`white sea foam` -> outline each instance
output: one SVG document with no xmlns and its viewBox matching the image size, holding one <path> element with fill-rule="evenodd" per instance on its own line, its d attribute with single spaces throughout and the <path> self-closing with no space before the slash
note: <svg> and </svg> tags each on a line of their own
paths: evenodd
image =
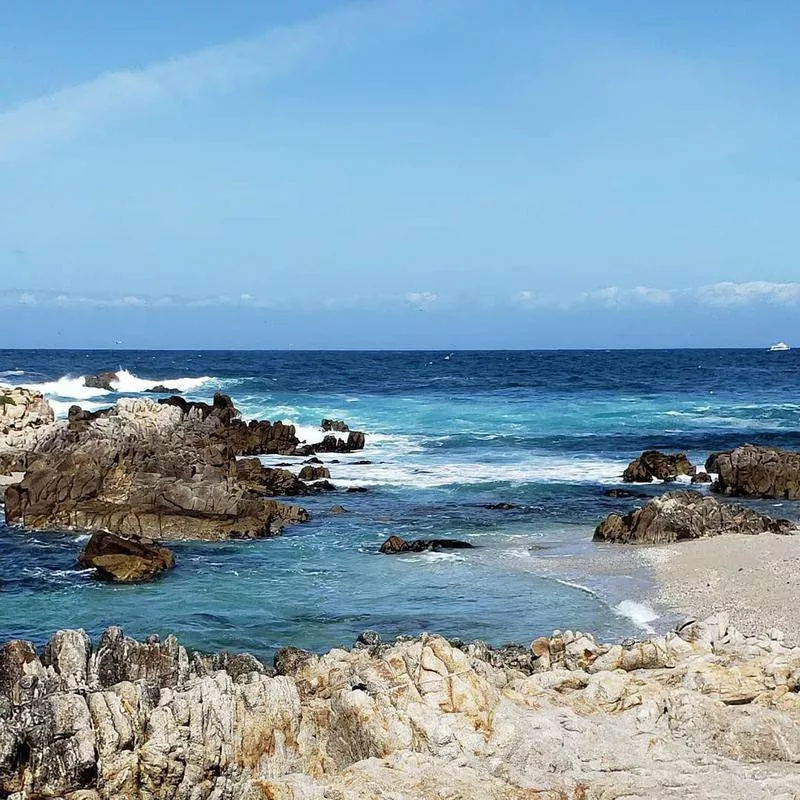
<svg viewBox="0 0 800 800">
<path fill-rule="evenodd" d="M 435 488 L 456 485 L 474 485 L 498 482 L 524 484 L 534 482 L 556 483 L 617 482 L 625 464 L 593 458 L 575 459 L 538 456 L 522 463 L 516 462 L 504 463 L 456 462 L 441 463 L 428 459 L 411 460 L 398 458 L 398 452 L 389 453 L 384 448 L 370 446 L 370 437 L 367 436 L 368 447 L 350 460 L 382 460 L 370 465 L 355 465 L 344 461 L 336 466 L 332 479 L 337 486 L 397 486 L 419 488 Z"/>
<path fill-rule="evenodd" d="M 614 607 L 614 611 L 620 616 L 628 618 L 638 627 L 650 634 L 655 633 L 655 629 L 648 623 L 658 619 L 658 615 L 649 605 L 628 599 L 622 601 Z"/>
<path fill-rule="evenodd" d="M 138 393 L 147 391 L 158 385 L 162 385 L 169 389 L 175 389 L 183 393 L 191 392 L 216 379 L 209 376 L 191 378 L 185 377 L 157 379 L 141 379 L 126 369 L 121 369 L 116 373 L 118 378 L 110 383 L 118 393 Z"/>
<path fill-rule="evenodd" d="M 116 373 L 117 378 L 110 382 L 116 392 L 130 394 L 141 393 L 151 389 L 158 385 L 163 385 L 170 389 L 175 389 L 183 393 L 191 392 L 216 379 L 209 376 L 190 378 L 141 379 L 126 369 L 121 369 Z M 57 380 L 38 383 L 23 383 L 24 387 L 41 392 L 49 398 L 78 400 L 78 401 L 101 397 L 111 394 L 108 390 L 85 386 L 85 376 L 76 376 L 66 375 Z"/>
<path fill-rule="evenodd" d="M 23 370 L 8 370 L 4 371 L 0 371 L 0 376 L 17 376 L 25 374 Z"/>
<path fill-rule="evenodd" d="M 51 397 L 78 400 L 84 400 L 111 394 L 107 390 L 87 387 L 84 382 L 84 376 L 72 376 L 66 375 L 54 381 L 39 383 L 31 383 L 21 384 L 26 388 L 40 392 L 49 398 Z"/>
</svg>

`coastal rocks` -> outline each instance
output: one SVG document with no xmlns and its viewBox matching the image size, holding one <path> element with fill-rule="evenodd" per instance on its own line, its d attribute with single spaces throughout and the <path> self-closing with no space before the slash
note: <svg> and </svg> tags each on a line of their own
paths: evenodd
<svg viewBox="0 0 800 800">
<path fill-rule="evenodd" d="M 124 537 L 113 533 L 95 532 L 79 555 L 78 561 L 82 566 L 95 569 L 97 576 L 102 579 L 127 583 L 150 580 L 163 571 L 173 568 L 175 564 L 175 556 L 172 551 L 159 545 L 151 539 L 130 536 Z"/>
<path fill-rule="evenodd" d="M 301 469 L 298 476 L 301 481 L 313 481 L 332 477 L 330 471 L 325 467 L 321 466 L 307 465 Z"/>
<path fill-rule="evenodd" d="M 22 799 L 117 800 L 140 797 L 156 800 L 365 800 L 375 797 L 478 800 L 594 800 L 617 797 L 657 800 L 677 786 L 682 799 L 747 797 L 756 800 L 797 797 L 800 792 L 800 697 L 797 693 L 800 651 L 767 636 L 745 637 L 719 615 L 669 634 L 627 644 L 602 644 L 589 634 L 566 631 L 537 639 L 530 647 L 457 644 L 429 634 L 385 645 L 376 634 L 364 635 L 352 650 L 336 649 L 320 657 L 296 648 L 283 648 L 275 657 L 276 676 L 253 656 L 191 655 L 172 638 L 136 643 L 117 628 L 107 629 L 94 648 L 82 630 L 55 633 L 41 657 L 30 643 L 15 641 L 0 648 L 0 795 Z"/>
<path fill-rule="evenodd" d="M 143 390 L 147 393 L 177 395 L 181 394 L 181 390 L 175 388 L 171 388 L 167 387 L 162 384 L 158 384 L 150 388 Z"/>
<path fill-rule="evenodd" d="M 690 483 L 695 484 L 707 484 L 712 483 L 712 478 L 708 473 L 704 471 L 700 471 L 693 475 L 691 479 Z"/>
<path fill-rule="evenodd" d="M 696 470 L 684 453 L 672 454 L 666 454 L 654 450 L 644 452 L 636 459 L 630 463 L 623 473 L 623 482 L 631 483 L 638 482 L 651 482 L 656 479 L 668 482 L 674 481 L 680 475 L 693 476 Z"/>
<path fill-rule="evenodd" d="M 320 426 L 323 432 L 331 431 L 340 432 L 349 432 L 350 429 L 347 424 L 339 420 L 323 419 Z"/>
<path fill-rule="evenodd" d="M 384 542 L 379 549 L 379 553 L 386 554 L 394 554 L 408 552 L 436 551 L 446 549 L 457 549 L 474 548 L 472 544 L 463 541 L 447 539 L 416 540 L 408 541 L 404 540 L 400 537 L 393 535 Z"/>
<path fill-rule="evenodd" d="M 118 380 L 118 374 L 114 371 L 104 371 L 97 374 L 84 376 L 84 386 L 88 388 L 99 389 L 107 391 L 115 391 L 114 385 Z"/>
<path fill-rule="evenodd" d="M 51 424 L 55 418 L 52 408 L 41 393 L 19 387 L 8 388 L 0 387 L 0 436 L 5 437 L 12 433 Z"/>
<path fill-rule="evenodd" d="M 213 404 L 189 404 L 177 397 L 170 403 L 155 403 L 149 399 L 121 399 L 114 408 L 98 412 L 74 411 L 68 421 L 49 426 L 48 435 L 37 444 L 36 457 L 21 482 L 7 487 L 6 494 L 6 521 L 40 529 L 65 529 L 106 530 L 123 535 L 142 535 L 160 539 L 212 539 L 257 537 L 278 534 L 283 526 L 309 518 L 304 510 L 266 499 L 241 478 L 236 458 L 236 412 L 227 396 L 217 395 Z M 273 433 L 277 427 L 265 423 Z"/>
<path fill-rule="evenodd" d="M 309 452 L 322 453 L 348 453 L 363 449 L 365 445 L 365 433 L 357 431 L 349 431 L 347 438 L 343 439 L 333 435 L 326 435 L 321 442 L 311 444 Z"/>
<path fill-rule="evenodd" d="M 793 526 L 789 521 L 771 518 L 740 506 L 720 503 L 715 499 L 692 490 L 669 492 L 626 515 L 610 514 L 595 530 L 593 541 L 640 544 L 659 544 L 729 533 L 756 534 L 768 532 L 784 534 L 792 532 Z"/>
<path fill-rule="evenodd" d="M 800 452 L 787 451 L 779 449 L 749 445 L 745 445 L 730 451 L 713 454 L 706 463 L 706 471 L 717 473 L 717 479 L 712 487 L 712 491 L 728 495 L 795 500 L 800 498 Z"/>
</svg>

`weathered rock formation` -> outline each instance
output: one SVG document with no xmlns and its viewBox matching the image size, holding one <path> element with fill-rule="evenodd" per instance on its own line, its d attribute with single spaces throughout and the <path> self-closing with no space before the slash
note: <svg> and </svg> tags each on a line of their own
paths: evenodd
<svg viewBox="0 0 800 800">
<path fill-rule="evenodd" d="M 479 643 L 456 646 L 435 635 L 386 645 L 372 633 L 350 651 L 338 649 L 320 657 L 288 647 L 275 658 L 278 674 L 251 656 L 202 656 L 189 653 L 172 638 L 136 643 L 115 627 L 106 631 L 95 648 L 82 630 L 55 633 L 41 655 L 27 642 L 10 642 L 0 649 L 0 795 L 20 800 L 63 798 L 70 800 L 370 800 L 377 797 L 423 800 L 602 800 L 622 797 L 643 800 L 723 798 L 790 800 L 800 793 L 800 648 L 786 646 L 780 635 L 745 637 L 719 615 L 664 636 L 624 645 L 601 645 L 589 634 L 567 631 L 536 640 L 530 647 L 489 648 Z"/>
<path fill-rule="evenodd" d="M 800 452 L 787 451 L 779 449 L 749 445 L 745 445 L 731 451 L 712 454 L 706 463 L 706 471 L 717 473 L 717 478 L 711 490 L 727 495 L 800 500 Z"/>
<path fill-rule="evenodd" d="M 669 482 L 674 480 L 680 475 L 694 476 L 696 470 L 684 453 L 672 454 L 665 454 L 658 451 L 646 451 L 628 465 L 623 474 L 623 481 L 631 483 L 636 482 L 651 482 L 655 479 Z"/>
<path fill-rule="evenodd" d="M 82 566 L 95 569 L 97 577 L 106 580 L 128 583 L 150 580 L 163 571 L 173 568 L 175 564 L 175 556 L 172 551 L 147 538 L 128 536 L 124 537 L 116 534 L 99 531 L 94 533 L 79 555 L 78 561 Z"/>
<path fill-rule="evenodd" d="M 72 409 L 68 420 L 45 427 L 35 444 L 34 457 L 22 481 L 5 489 L 6 521 L 40 529 L 78 528 L 148 536 L 159 539 L 213 539 L 266 536 L 278 533 L 284 525 L 309 518 L 304 510 L 267 499 L 241 478 L 236 456 L 253 442 L 241 433 L 252 428 L 239 421 L 228 397 L 217 395 L 212 406 L 184 402 L 156 403 L 149 399 L 122 399 L 114 408 L 94 413 Z M 294 437 L 293 427 L 259 422 L 260 441 L 275 444 Z"/>
<path fill-rule="evenodd" d="M 33 450 L 44 431 L 53 424 L 55 418 L 53 410 L 41 393 L 19 387 L 0 387 L 0 474 L 9 474 L 10 472 L 23 471 L 27 468 L 28 454 Z"/>
<path fill-rule="evenodd" d="M 421 552 L 431 550 L 436 551 L 446 549 L 458 549 L 473 548 L 472 544 L 462 541 L 450 539 L 439 539 L 417 540 L 406 541 L 400 537 L 393 535 L 384 542 L 379 549 L 379 552 L 383 554 L 394 554 L 408 552 Z"/>
<path fill-rule="evenodd" d="M 722 503 L 713 498 L 692 490 L 669 492 L 653 499 L 644 506 L 624 516 L 616 513 L 610 514 L 595 530 L 594 541 L 639 544 L 658 544 L 718 535 L 726 533 L 759 534 L 768 532 L 784 534 L 794 531 L 793 524 L 786 520 L 774 519 L 742 506 Z"/>
</svg>

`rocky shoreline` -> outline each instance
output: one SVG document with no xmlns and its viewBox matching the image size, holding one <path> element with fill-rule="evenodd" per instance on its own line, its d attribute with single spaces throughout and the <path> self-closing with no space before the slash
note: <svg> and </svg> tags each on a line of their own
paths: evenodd
<svg viewBox="0 0 800 800">
<path fill-rule="evenodd" d="M 800 648 L 785 645 L 780 631 L 749 637 L 730 626 L 724 613 L 700 622 L 688 622 L 666 636 L 603 646 L 587 633 L 563 631 L 524 645 L 492 649 L 479 642 L 461 643 L 430 634 L 386 644 L 367 631 L 351 650 L 338 649 L 321 656 L 290 648 L 278 652 L 272 666 L 246 655 L 188 653 L 173 637 L 136 642 L 110 627 L 94 645 L 82 631 L 58 631 L 40 654 L 28 642 L 12 641 L 0 648 L 0 795 L 11 799 L 118 800 L 125 798 L 216 800 L 366 800 L 374 797 L 540 799 L 664 798 L 677 791 L 685 798 L 794 798 L 800 791 Z"/>
<path fill-rule="evenodd" d="M 502 649 L 425 635 L 385 644 L 367 631 L 351 650 L 335 649 L 324 655 L 284 647 L 269 665 L 248 654 L 191 654 L 173 637 L 136 642 L 112 627 L 95 643 L 81 630 L 58 631 L 40 653 L 30 642 L 10 641 L 0 648 L 0 798 L 86 800 L 332 800 L 384 797 L 581 800 L 613 798 L 713 797 L 800 798 L 800 647 L 790 645 L 780 630 L 763 631 L 763 618 L 747 618 L 746 635 L 731 625 L 724 611 L 648 640 L 602 644 L 589 634 L 567 631 Z M 293 426 L 271 421 L 243 422 L 229 397 L 217 393 L 212 404 L 189 402 L 182 397 L 124 400 L 100 412 L 72 408 L 66 420 L 57 420 L 42 395 L 15 388 L 0 407 L 0 472 L 7 522 L 41 530 L 78 530 L 93 533 L 79 559 L 103 580 L 146 581 L 175 565 L 174 554 L 160 542 L 266 537 L 309 519 L 305 509 L 283 500 L 333 489 L 331 472 L 314 454 L 362 450 L 366 437 L 339 420 L 322 420 L 319 442 L 300 442 Z M 634 548 L 649 553 L 736 540 L 795 540 L 796 525 L 717 497 L 800 497 L 800 454 L 747 445 L 709 458 L 702 473 L 683 455 L 646 451 L 625 470 L 624 483 L 711 482 L 712 495 L 692 490 L 669 491 L 623 513 L 613 512 L 595 529 L 595 542 L 657 546 Z M 474 546 L 456 539 L 403 539 L 393 534 L 379 550 L 386 555 Z M 263 465 L 261 454 L 305 457 L 299 472 Z M 608 495 L 634 503 L 640 496 L 619 488 Z M 514 504 L 497 503 L 486 508 L 513 511 Z"/>
</svg>

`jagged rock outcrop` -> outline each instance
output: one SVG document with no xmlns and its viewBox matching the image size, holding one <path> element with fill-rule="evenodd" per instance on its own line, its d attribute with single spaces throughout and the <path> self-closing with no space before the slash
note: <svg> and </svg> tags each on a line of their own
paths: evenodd
<svg viewBox="0 0 800 800">
<path fill-rule="evenodd" d="M 692 490 L 669 492 L 648 502 L 643 508 L 638 508 L 625 516 L 615 513 L 610 514 L 595 530 L 594 541 L 639 544 L 659 544 L 718 535 L 726 533 L 759 534 L 767 532 L 785 534 L 793 531 L 795 526 L 787 520 L 775 519 L 738 505 L 722 503 L 713 498 Z"/>
<path fill-rule="evenodd" d="M 684 453 L 668 454 L 653 450 L 644 452 L 637 458 L 630 463 L 623 473 L 623 481 L 628 483 L 639 482 L 651 482 L 655 479 L 669 482 L 674 480 L 681 475 L 694 476 L 696 469 Z"/>
<path fill-rule="evenodd" d="M 147 538 L 130 536 L 125 537 L 103 531 L 99 531 L 94 533 L 79 555 L 78 561 L 82 566 L 95 569 L 97 577 L 106 580 L 128 583 L 146 581 L 175 566 L 175 556 L 172 551 Z"/>
<path fill-rule="evenodd" d="M 750 445 L 745 445 L 731 451 L 712 454 L 706 463 L 706 470 L 717 474 L 717 478 L 711 490 L 725 495 L 795 500 L 800 498 L 800 452 Z"/>
<path fill-rule="evenodd" d="M 431 550 L 436 551 L 446 549 L 462 549 L 473 548 L 473 545 L 467 542 L 451 539 L 439 539 L 415 540 L 407 541 L 398 536 L 394 535 L 388 538 L 379 548 L 379 552 L 383 554 L 393 554 L 407 552 L 421 552 Z"/>
<path fill-rule="evenodd" d="M 41 655 L 27 642 L 10 642 L 0 649 L 0 795 L 26 800 L 41 798 L 187 800 L 366 800 L 376 797 L 477 800 L 605 800 L 618 797 L 661 800 L 676 788 L 683 799 L 746 797 L 750 800 L 789 800 L 800 793 L 800 648 L 787 646 L 777 630 L 769 636 L 745 637 L 719 615 L 670 634 L 624 645 L 604 645 L 588 634 L 567 631 L 538 639 L 529 647 L 489 648 L 479 643 L 456 645 L 434 635 L 384 645 L 371 634 L 350 651 L 338 649 L 320 657 L 291 647 L 276 656 L 279 676 L 252 656 L 192 656 L 172 638 L 138 643 L 109 628 L 94 648 L 82 630 L 55 633 Z"/>
<path fill-rule="evenodd" d="M 240 479 L 236 460 L 239 422 L 229 397 L 217 395 L 212 406 L 182 402 L 156 403 L 149 399 L 121 399 L 115 407 L 99 412 L 71 411 L 68 421 L 48 426 L 36 445 L 35 458 L 21 482 L 6 488 L 6 521 L 40 529 L 78 528 L 148 536 L 159 539 L 213 539 L 268 536 L 279 532 L 284 525 L 308 519 L 304 510 L 268 499 Z M 281 427 L 278 440 L 283 440 L 282 426 L 263 423 L 272 432 Z"/>
</svg>

